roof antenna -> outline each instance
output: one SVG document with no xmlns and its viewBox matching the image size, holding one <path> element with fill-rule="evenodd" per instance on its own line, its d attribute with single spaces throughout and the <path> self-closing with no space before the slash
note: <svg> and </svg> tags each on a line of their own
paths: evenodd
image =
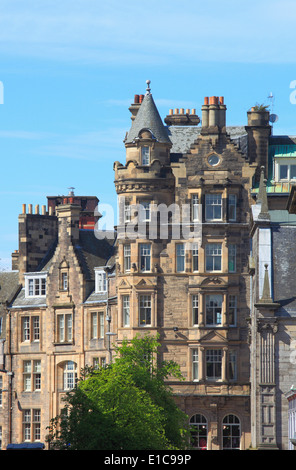
<svg viewBox="0 0 296 470">
<path fill-rule="evenodd" d="M 146 80 L 147 87 L 146 91 L 146 95 L 150 94 L 151 91 L 150 86 L 151 81 L 150 80 Z"/>
</svg>

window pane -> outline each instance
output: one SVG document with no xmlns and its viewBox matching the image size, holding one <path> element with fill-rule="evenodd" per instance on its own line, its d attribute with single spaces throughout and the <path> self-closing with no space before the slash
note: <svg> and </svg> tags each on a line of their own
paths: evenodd
<svg viewBox="0 0 296 470">
<path fill-rule="evenodd" d="M 236 220 L 236 195 L 230 194 L 228 198 L 228 216 L 229 220 L 234 221 Z"/>
<path fill-rule="evenodd" d="M 149 244 L 141 244 L 140 247 L 140 267 L 141 271 L 150 271 L 151 267 L 151 258 L 150 260 L 151 252 L 151 248 Z"/>
<path fill-rule="evenodd" d="M 176 271 L 179 272 L 184 272 L 185 270 L 185 249 L 183 244 L 177 244 L 176 247 Z"/>
<path fill-rule="evenodd" d="M 151 323 L 151 296 L 149 295 L 141 295 L 139 301 L 139 309 L 140 307 L 139 317 L 140 325 L 150 325 Z"/>
<path fill-rule="evenodd" d="M 130 324 L 130 304 L 129 297 L 130 296 L 126 295 L 122 297 L 123 313 L 123 325 L 125 326 L 129 326 Z"/>
<path fill-rule="evenodd" d="M 209 271 L 221 271 L 222 261 L 222 245 L 218 243 L 219 244 L 210 244 L 206 245 L 206 270 Z"/>
<path fill-rule="evenodd" d="M 296 165 L 291 165 L 290 168 L 290 179 L 296 179 Z"/>
<path fill-rule="evenodd" d="M 280 165 L 280 179 L 287 179 L 288 177 L 288 165 Z"/>
<path fill-rule="evenodd" d="M 218 326 L 222 324 L 222 295 L 217 295 L 211 294 L 213 295 L 206 295 L 206 324 L 209 325 L 213 325 Z"/>
<path fill-rule="evenodd" d="M 124 245 L 124 271 L 130 271 L 131 267 L 131 246 L 129 245 Z"/>
<path fill-rule="evenodd" d="M 236 245 L 232 244 L 229 244 L 228 249 L 228 268 L 229 272 L 236 272 Z"/>
<path fill-rule="evenodd" d="M 146 147 L 142 147 L 141 151 L 142 165 L 149 165 L 150 160 L 149 153 L 149 147 L 145 146 Z"/>
<path fill-rule="evenodd" d="M 192 298 L 192 319 L 193 325 L 197 325 L 198 323 L 198 295 L 193 295 Z"/>
<path fill-rule="evenodd" d="M 193 271 L 198 271 L 198 246 L 197 244 L 193 244 L 192 253 Z"/>
<path fill-rule="evenodd" d="M 222 195 L 220 194 L 207 194 L 205 198 L 206 208 L 205 214 L 206 218 L 206 220 L 222 220 Z"/>
</svg>

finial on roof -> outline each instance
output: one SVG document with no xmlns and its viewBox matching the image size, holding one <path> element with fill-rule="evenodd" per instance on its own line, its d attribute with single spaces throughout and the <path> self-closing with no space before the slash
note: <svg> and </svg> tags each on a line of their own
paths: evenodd
<svg viewBox="0 0 296 470">
<path fill-rule="evenodd" d="M 265 267 L 264 278 L 262 296 L 259 302 L 268 302 L 268 303 L 272 302 L 272 300 L 270 292 L 269 276 L 268 271 L 268 264 L 265 264 L 264 267 Z"/>
<path fill-rule="evenodd" d="M 150 80 L 146 80 L 147 87 L 146 92 L 146 94 L 150 94 L 151 91 L 150 86 L 151 81 Z"/>
</svg>

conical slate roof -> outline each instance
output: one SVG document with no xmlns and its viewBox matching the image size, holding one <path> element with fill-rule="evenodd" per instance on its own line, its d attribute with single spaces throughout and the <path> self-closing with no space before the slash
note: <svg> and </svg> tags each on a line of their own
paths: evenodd
<svg viewBox="0 0 296 470">
<path fill-rule="evenodd" d="M 164 125 L 162 121 L 152 96 L 149 89 L 144 97 L 140 107 L 136 116 L 132 124 L 132 126 L 126 138 L 125 143 L 132 143 L 139 135 L 140 131 L 144 129 L 148 129 L 152 133 L 154 137 L 158 142 L 165 143 L 171 143 L 170 138 L 169 140 L 167 129 Z"/>
</svg>

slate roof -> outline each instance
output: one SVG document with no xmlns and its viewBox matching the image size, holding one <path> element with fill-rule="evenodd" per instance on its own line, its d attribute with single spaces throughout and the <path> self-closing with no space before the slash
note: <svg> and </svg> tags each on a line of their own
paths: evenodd
<svg viewBox="0 0 296 470">
<path fill-rule="evenodd" d="M 15 294 L 16 294 L 19 284 L 19 280 L 18 271 L 10 271 L 6 272 L 0 272 L 0 304 L 2 304 L 6 302 L 6 301 L 10 301 Z"/>
<path fill-rule="evenodd" d="M 151 93 L 146 93 L 136 116 L 133 122 L 130 130 L 125 140 L 125 143 L 131 143 L 139 137 L 139 132 L 143 129 L 147 129 L 151 131 L 154 137 L 158 142 L 165 143 L 170 143 L 166 126 L 163 123 L 158 111 Z"/>
<path fill-rule="evenodd" d="M 185 153 L 189 151 L 190 147 L 200 135 L 201 127 L 193 126 L 169 126 L 167 129 L 168 135 L 172 143 L 171 153 L 176 154 Z M 238 147 L 244 154 L 247 154 L 247 134 L 244 126 L 230 126 L 225 129 L 231 139 Z"/>
<path fill-rule="evenodd" d="M 95 235 L 94 230 L 87 230 L 81 229 L 79 232 L 79 244 L 75 245 L 75 250 L 78 260 L 87 280 L 94 280 L 94 268 L 100 266 L 104 266 L 108 263 L 112 263 L 113 247 L 115 239 L 115 233 L 113 234 L 114 238 L 106 239 L 108 238 L 98 239 Z M 57 240 L 56 240 L 40 264 L 38 269 L 35 271 L 47 271 L 50 267 L 57 244 Z"/>
<path fill-rule="evenodd" d="M 13 303 L 10 308 L 20 308 L 25 307 L 23 308 L 30 307 L 30 308 L 37 307 L 46 307 L 46 297 L 25 297 L 25 288 L 23 287 L 13 302 Z"/>
</svg>

